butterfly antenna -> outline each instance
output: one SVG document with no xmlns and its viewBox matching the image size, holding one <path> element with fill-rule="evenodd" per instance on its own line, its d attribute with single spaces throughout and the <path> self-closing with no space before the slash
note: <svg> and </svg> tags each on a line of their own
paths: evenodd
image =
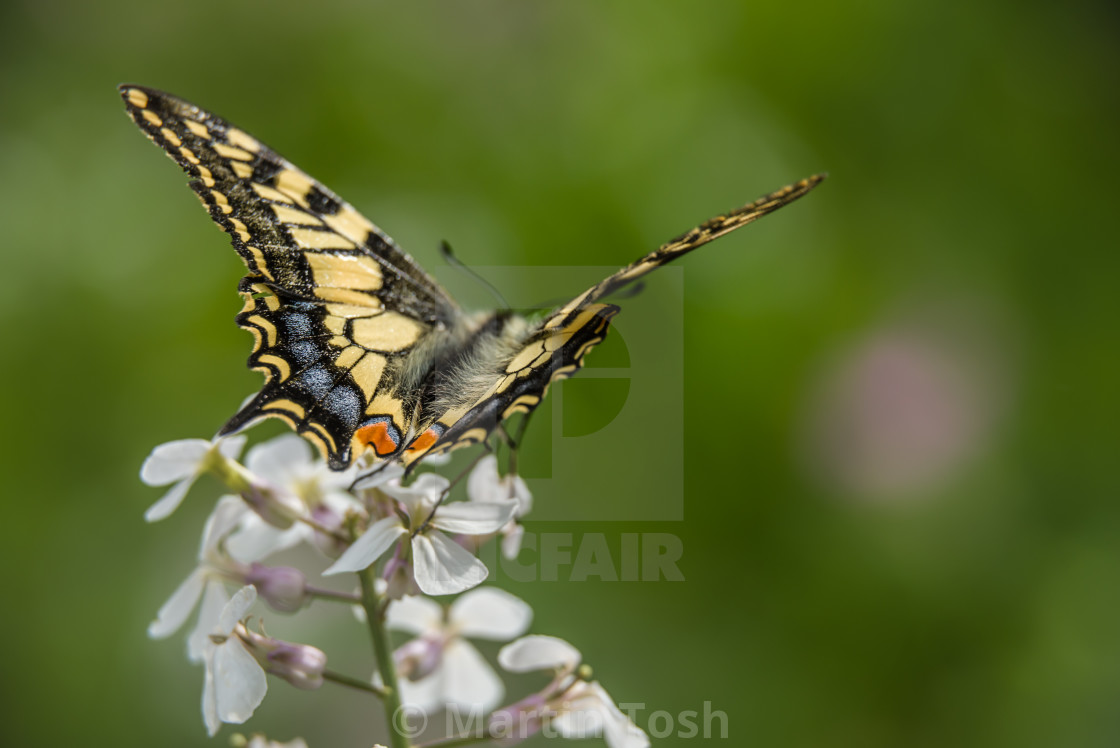
<svg viewBox="0 0 1120 748">
<path fill-rule="evenodd" d="M 480 450 L 478 455 L 474 457 L 464 470 L 459 473 L 441 493 L 438 499 L 425 520 L 421 523 L 419 527 L 411 533 L 410 538 L 414 537 L 425 530 L 429 525 L 437 511 L 447 498 L 454 487 L 468 476 L 481 459 L 492 452 L 492 448 L 488 441 L 482 441 L 484 449 Z"/>
<path fill-rule="evenodd" d="M 487 289 L 499 304 L 501 310 L 511 310 L 510 306 L 504 297 L 494 285 L 460 260 L 454 253 L 449 243 L 444 239 L 440 244 L 440 251 L 445 260 L 451 265 L 474 278 Z"/>
<path fill-rule="evenodd" d="M 359 475 L 350 485 L 347 490 L 352 493 L 357 490 L 364 488 L 377 476 L 385 469 L 394 463 L 387 460 L 368 471 Z"/>
</svg>

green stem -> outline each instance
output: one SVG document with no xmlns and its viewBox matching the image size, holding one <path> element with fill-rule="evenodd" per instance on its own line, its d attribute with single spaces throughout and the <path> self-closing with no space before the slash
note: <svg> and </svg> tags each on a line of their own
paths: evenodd
<svg viewBox="0 0 1120 748">
<path fill-rule="evenodd" d="M 383 687 L 379 687 L 367 681 L 351 677 L 343 674 L 328 670 L 324 670 L 322 675 L 325 680 L 354 689 L 372 693 L 377 696 L 384 699 L 388 694 L 387 690 Z"/>
<path fill-rule="evenodd" d="M 298 520 L 307 526 L 320 533 L 344 544 L 348 545 L 352 542 L 353 538 L 335 530 L 330 529 L 323 525 L 308 517 L 299 517 Z"/>
<path fill-rule="evenodd" d="M 315 598 L 351 604 L 361 603 L 361 597 L 353 593 L 331 590 L 310 585 L 306 585 L 305 590 L 307 594 Z"/>
<path fill-rule="evenodd" d="M 389 732 L 390 748 L 411 748 L 409 737 L 399 729 L 398 722 L 403 719 L 398 681 L 388 631 L 384 624 L 384 611 L 380 596 L 376 593 L 372 569 L 368 568 L 358 573 L 361 582 L 362 596 L 361 604 L 365 610 L 378 670 L 385 688 L 384 704 Z"/>
</svg>

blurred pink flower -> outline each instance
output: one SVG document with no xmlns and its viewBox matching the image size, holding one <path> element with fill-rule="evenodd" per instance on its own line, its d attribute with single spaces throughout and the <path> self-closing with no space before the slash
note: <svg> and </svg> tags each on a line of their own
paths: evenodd
<svg viewBox="0 0 1120 748">
<path fill-rule="evenodd" d="M 849 348 L 823 370 L 815 392 L 810 395 L 802 446 L 812 472 L 835 491 L 858 499 L 886 501 L 912 498 L 941 486 L 988 444 L 997 415 L 1001 412 L 1007 388 L 994 365 L 999 347 L 994 340 L 985 341 L 986 351 L 965 343 L 966 336 L 900 327 L 877 332 Z"/>
</svg>

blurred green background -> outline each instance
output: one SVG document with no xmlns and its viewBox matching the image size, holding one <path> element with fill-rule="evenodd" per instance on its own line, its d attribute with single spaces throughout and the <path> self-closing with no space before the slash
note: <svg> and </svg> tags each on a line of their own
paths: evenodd
<svg viewBox="0 0 1120 748">
<path fill-rule="evenodd" d="M 243 366 L 251 338 L 233 325 L 241 265 L 172 166 L 126 119 L 114 85 L 128 81 L 170 90 L 228 118 L 285 154 L 364 211 L 473 306 L 490 300 L 437 257 L 441 238 L 485 275 L 487 267 L 618 266 L 717 212 L 819 170 L 832 177 L 809 198 L 688 258 L 629 302 L 599 365 L 648 368 L 633 343 L 663 334 L 665 357 L 664 407 L 683 411 L 683 424 L 615 385 L 566 383 L 563 417 L 574 433 L 596 429 L 596 415 L 623 407 L 638 426 L 578 475 L 580 490 L 540 489 L 533 532 L 601 533 L 618 550 L 625 532 L 669 533 L 681 539 L 683 582 L 574 582 L 500 583 L 535 605 L 535 629 L 574 641 L 617 700 L 646 702 L 646 711 L 724 710 L 736 746 L 1112 746 L 1120 743 L 1120 516 L 1117 303 L 1120 261 L 1115 240 L 1119 18 L 1108 3 L 798 3 L 540 0 L 142 3 L 10 0 L 0 7 L 0 203 L 3 231 L 4 514 L 0 538 L 5 587 L 0 743 L 9 746 L 207 744 L 198 709 L 202 673 L 182 658 L 182 640 L 149 642 L 144 627 L 193 564 L 199 530 L 218 489 L 203 482 L 173 519 L 147 527 L 140 515 L 160 493 L 138 483 L 137 469 L 152 445 L 171 439 L 212 434 L 260 380 Z M 372 745 L 379 717 L 366 699 L 329 688 L 308 695 L 277 682 L 249 727 L 316 747 Z M 372 667 L 362 634 L 337 607 L 311 607 L 326 628 L 308 633 L 339 669 L 362 675 Z M 665 495 L 625 493 L 628 477 L 666 474 Z M 638 507 L 623 522 L 564 521 L 619 504 Z M 556 300 L 583 289 L 545 278 L 531 296 Z M 676 522 L 640 512 L 645 500 L 682 509 Z M 539 446 L 526 470 L 540 479 L 549 469 Z M 293 631 L 281 615 L 269 614 L 270 629 Z M 547 417 L 531 431 L 552 445 Z"/>
</svg>

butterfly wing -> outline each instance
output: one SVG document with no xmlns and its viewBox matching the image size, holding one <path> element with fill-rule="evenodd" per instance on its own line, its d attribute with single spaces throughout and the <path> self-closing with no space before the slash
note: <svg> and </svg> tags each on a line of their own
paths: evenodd
<svg viewBox="0 0 1120 748">
<path fill-rule="evenodd" d="M 826 177 L 819 174 L 792 184 L 727 213 L 708 220 L 606 278 L 549 315 L 508 360 L 501 361 L 490 388 L 472 404 L 446 413 L 411 444 L 404 455 L 404 461 L 410 463 L 428 454 L 440 453 L 482 442 L 500 422 L 518 412 L 530 413 L 541 402 L 552 382 L 572 375 L 581 367 L 586 353 L 605 338 L 610 320 L 620 310 L 616 305 L 597 303 L 607 295 L 630 284 L 659 267 L 771 212 L 807 194 Z"/>
<path fill-rule="evenodd" d="M 222 428 L 225 434 L 265 417 L 280 417 L 318 445 L 335 469 L 349 465 L 356 446 L 370 445 L 379 456 L 395 453 L 410 428 L 416 405 L 407 381 L 420 375 L 404 363 L 411 352 L 454 327 L 461 315 L 448 294 L 384 233 L 336 195 L 251 136 L 205 110 L 162 92 L 132 84 L 118 89 L 135 124 L 192 177 L 190 183 L 217 224 L 226 232 L 250 272 L 239 284 L 246 303 L 236 322 L 255 335 L 249 365 L 267 376 L 263 390 Z"/>
</svg>

